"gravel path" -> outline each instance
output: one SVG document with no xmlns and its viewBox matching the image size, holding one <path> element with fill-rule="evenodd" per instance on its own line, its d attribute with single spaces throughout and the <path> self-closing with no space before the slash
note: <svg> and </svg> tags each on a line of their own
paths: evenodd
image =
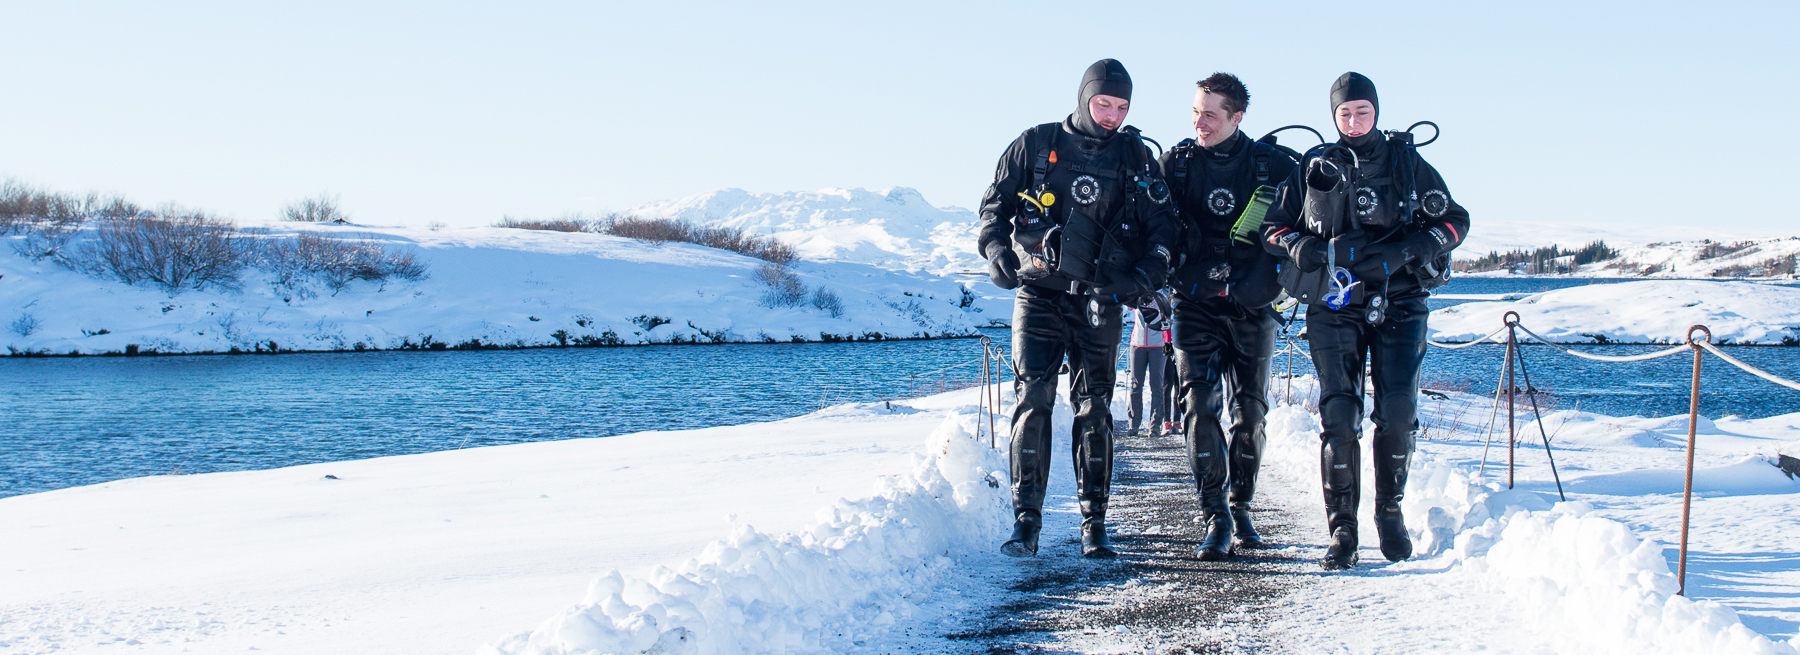
<svg viewBox="0 0 1800 655">
<path fill-rule="evenodd" d="M 1074 531 L 1047 525 L 1037 558 L 1019 561 L 1018 575 L 1007 582 L 1005 596 L 983 619 L 970 622 L 979 627 L 945 635 L 971 653 L 1105 652 L 1194 653 L 1266 653 L 1280 650 L 1261 638 L 1266 610 L 1287 605 L 1281 599 L 1296 586 L 1315 578 L 1317 547 L 1296 535 L 1297 525 L 1316 527 L 1315 507 L 1262 506 L 1253 513 L 1260 533 L 1277 548 L 1242 552 L 1231 562 L 1201 563 L 1193 554 L 1200 540 L 1197 501 L 1182 439 L 1177 436 L 1120 438 L 1115 457 L 1115 475 L 1109 523 L 1120 558 L 1109 562 L 1082 559 Z M 1291 486 L 1292 481 L 1277 479 L 1265 470 L 1261 487 Z M 1295 497 L 1264 494 L 1279 503 Z"/>
</svg>

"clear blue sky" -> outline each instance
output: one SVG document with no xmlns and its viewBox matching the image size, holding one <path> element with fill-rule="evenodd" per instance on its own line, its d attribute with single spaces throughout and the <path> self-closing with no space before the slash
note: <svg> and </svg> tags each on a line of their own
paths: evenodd
<svg viewBox="0 0 1800 655">
<path fill-rule="evenodd" d="M 604 211 L 726 187 L 768 192 L 840 187 L 914 186 L 935 204 L 975 207 L 1001 151 L 1023 128 L 1068 114 L 1081 70 L 1103 56 L 1122 60 L 1137 82 L 1129 121 L 1166 145 L 1186 136 L 1193 81 L 1218 69 L 1240 74 L 1254 94 L 1244 128 L 1253 134 L 1296 121 L 1329 130 L 1327 87 L 1344 70 L 1359 70 L 1378 83 L 1386 128 L 1428 118 L 1444 126 L 1443 140 L 1423 150 L 1477 220 L 1526 220 L 1770 227 L 1800 234 L 1794 113 L 1800 104 L 1797 3 L 1315 3 L 795 3 L 455 3 L 0 2 L 0 175 L 59 190 L 120 192 L 146 205 L 174 201 L 242 219 L 269 218 L 291 199 L 330 191 L 359 222 L 482 225 L 501 217 Z"/>
</svg>

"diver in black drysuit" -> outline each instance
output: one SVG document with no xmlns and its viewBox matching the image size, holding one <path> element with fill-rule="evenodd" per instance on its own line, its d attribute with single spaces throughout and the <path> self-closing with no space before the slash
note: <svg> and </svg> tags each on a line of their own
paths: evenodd
<svg viewBox="0 0 1800 655">
<path fill-rule="evenodd" d="M 1188 443 L 1188 461 L 1201 496 L 1201 522 L 1205 535 L 1198 550 L 1202 560 L 1225 560 L 1237 546 L 1255 550 L 1265 546 L 1249 516 L 1249 503 L 1256 493 L 1256 473 L 1262 464 L 1264 418 L 1269 412 L 1269 361 L 1274 355 L 1274 300 L 1281 291 L 1273 276 L 1277 258 L 1258 245 L 1255 231 L 1246 239 L 1232 239 L 1231 230 L 1245 214 L 1258 187 L 1274 187 L 1291 176 L 1297 162 L 1283 150 L 1251 139 L 1235 128 L 1211 149 L 1200 140 L 1185 139 L 1163 156 L 1163 168 L 1189 237 L 1170 285 L 1175 291 L 1175 364 L 1181 373 L 1181 393 L 1190 410 L 1180 429 Z M 1250 98 L 1235 75 L 1217 74 L 1201 81 L 1201 98 L 1215 93 L 1224 98 L 1224 110 L 1241 118 Z M 1220 409 L 1228 407 L 1232 415 L 1229 438 L 1219 424 Z"/>
<path fill-rule="evenodd" d="M 1204 538 L 1197 550 L 1202 561 L 1227 559 L 1235 548 L 1260 548 L 1265 545 L 1251 523 L 1249 511 L 1265 440 L 1266 392 L 1278 318 L 1271 304 L 1280 293 L 1275 270 L 1277 257 L 1263 250 L 1254 231 L 1244 240 L 1233 240 L 1231 232 L 1259 186 L 1273 187 L 1289 177 L 1297 164 L 1289 154 L 1236 131 L 1210 149 L 1190 138 L 1168 151 L 1162 162 L 1190 240 L 1171 282 L 1175 295 L 1173 334 L 1182 395 L 1188 409 L 1182 428 L 1201 502 Z M 1220 423 L 1220 404 L 1228 406 L 1232 423 L 1228 440 Z"/>
<path fill-rule="evenodd" d="M 1362 416 L 1365 360 L 1373 377 L 1372 421 L 1376 427 L 1372 444 L 1376 525 L 1383 555 L 1392 562 L 1411 557 L 1412 546 L 1400 508 L 1414 442 L 1419 376 L 1427 334 L 1427 290 L 1447 281 L 1448 254 L 1468 236 L 1469 213 L 1452 199 L 1439 173 L 1399 138 L 1371 129 L 1354 139 L 1341 131 L 1337 144 L 1351 150 L 1325 149 L 1323 155 L 1347 167 L 1352 193 L 1342 212 L 1343 221 L 1331 222 L 1328 210 L 1307 202 L 1310 165 L 1321 150 L 1310 151 L 1284 185 L 1262 229 L 1265 248 L 1307 272 L 1324 269 L 1334 253 L 1336 266 L 1349 270 L 1363 286 L 1360 299 L 1336 311 L 1317 303 L 1307 308 L 1307 330 L 1312 358 L 1320 380 L 1321 472 L 1331 543 L 1321 563 L 1328 570 L 1347 569 L 1357 563 L 1357 510 L 1360 498 L 1360 427 Z M 1337 79 L 1330 92 L 1334 118 L 1341 104 L 1367 99 L 1380 115 L 1375 86 L 1365 76 L 1351 72 Z M 1385 315 L 1372 325 L 1370 310 L 1379 310 Z"/>
<path fill-rule="evenodd" d="M 1001 549 L 1010 556 L 1035 555 L 1051 456 L 1053 406 L 1062 362 L 1067 355 L 1073 412 L 1073 458 L 1082 522 L 1083 555 L 1090 557 L 1114 557 L 1103 526 L 1110 488 L 1113 445 L 1111 404 L 1121 335 L 1121 304 L 1139 304 L 1166 281 L 1177 227 L 1155 159 L 1132 127 L 1104 128 L 1089 114 L 1089 101 L 1099 94 L 1129 101 L 1132 83 L 1123 66 L 1110 58 L 1091 65 L 1080 82 L 1077 111 L 1060 123 L 1046 123 L 1026 130 L 1005 151 L 980 209 L 979 249 L 989 261 L 989 274 L 1000 288 L 1017 288 L 1012 326 L 1017 401 L 1012 421 L 1011 474 L 1015 516 L 1014 533 Z"/>
</svg>

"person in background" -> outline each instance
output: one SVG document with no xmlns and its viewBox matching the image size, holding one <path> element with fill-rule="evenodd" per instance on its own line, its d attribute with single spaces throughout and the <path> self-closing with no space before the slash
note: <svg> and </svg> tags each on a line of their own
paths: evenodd
<svg viewBox="0 0 1800 655">
<path fill-rule="evenodd" d="M 1168 310 L 1166 301 L 1157 293 L 1152 302 L 1130 309 L 1133 320 L 1129 343 L 1130 395 L 1128 409 L 1129 434 L 1135 436 L 1159 436 L 1166 431 L 1169 413 L 1165 388 L 1165 376 L 1166 360 L 1164 352 Z M 1144 413 L 1144 395 L 1148 390 L 1150 411 L 1146 421 Z"/>
<path fill-rule="evenodd" d="M 1165 434 L 1178 433 L 1184 423 L 1184 411 L 1180 393 L 1180 379 L 1176 360 L 1171 326 L 1167 320 L 1163 332 L 1165 362 L 1164 375 L 1165 386 L 1164 397 L 1169 409 L 1168 420 L 1164 427 Z"/>
</svg>

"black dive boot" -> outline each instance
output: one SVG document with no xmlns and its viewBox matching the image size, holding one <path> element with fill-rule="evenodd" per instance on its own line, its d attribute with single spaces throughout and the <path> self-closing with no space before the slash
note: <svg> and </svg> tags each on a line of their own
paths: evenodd
<svg viewBox="0 0 1800 655">
<path fill-rule="evenodd" d="M 1269 547 L 1267 542 L 1262 539 L 1253 526 L 1250 516 L 1250 511 L 1248 503 L 1232 503 L 1229 507 L 1234 524 L 1235 542 L 1235 547 L 1241 549 L 1261 549 Z"/>
<path fill-rule="evenodd" d="M 1404 521 L 1399 502 L 1392 501 L 1377 504 L 1375 521 L 1380 541 L 1380 548 L 1385 558 L 1391 562 L 1397 562 L 1410 558 L 1413 552 L 1413 546 Z"/>
<path fill-rule="evenodd" d="M 1328 527 L 1331 531 L 1331 543 L 1320 563 L 1325 570 L 1344 570 L 1355 566 L 1358 559 L 1358 530 L 1356 513 L 1360 499 L 1360 448 L 1356 439 L 1323 441 L 1321 456 L 1323 489 L 1328 519 Z"/>
<path fill-rule="evenodd" d="M 1083 557 L 1097 559 L 1113 559 L 1118 555 L 1112 548 L 1105 529 L 1103 517 L 1096 516 L 1084 519 L 1081 528 L 1082 551 Z"/>
<path fill-rule="evenodd" d="M 1012 535 L 1001 547 L 1001 552 L 1007 556 L 1016 557 L 1032 557 L 1036 555 L 1038 548 L 1038 539 L 1041 526 L 1041 515 L 1039 511 L 1033 510 L 1020 510 L 1017 514 Z"/>
<path fill-rule="evenodd" d="M 1358 561 L 1358 539 L 1356 526 L 1338 527 L 1333 533 L 1331 543 L 1320 563 L 1325 570 L 1345 570 L 1354 567 Z"/>
<path fill-rule="evenodd" d="M 1233 534 L 1233 514 L 1223 501 L 1208 502 L 1203 510 L 1203 522 L 1206 527 L 1205 537 L 1197 550 L 1198 558 L 1203 561 L 1224 561 L 1231 558 L 1234 553 Z"/>
<path fill-rule="evenodd" d="M 1377 429 L 1372 450 L 1374 461 L 1375 520 L 1383 556 L 1390 561 L 1396 562 L 1411 558 L 1413 546 L 1404 522 L 1401 506 L 1409 470 L 1408 465 L 1414 445 L 1414 436 L 1411 430 L 1388 432 Z"/>
</svg>

